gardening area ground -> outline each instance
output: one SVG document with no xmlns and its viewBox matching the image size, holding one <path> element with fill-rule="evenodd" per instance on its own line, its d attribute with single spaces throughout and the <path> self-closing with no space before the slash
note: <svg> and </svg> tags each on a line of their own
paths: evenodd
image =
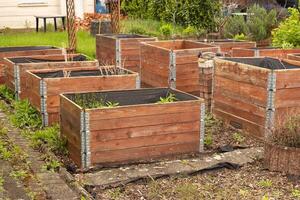
<svg viewBox="0 0 300 200">
<path fill-rule="evenodd" d="M 265 141 L 261 138 L 255 137 L 251 132 L 243 130 L 215 116 L 213 112 L 206 111 L 204 120 L 205 126 L 204 151 L 197 153 L 188 153 L 147 160 L 147 158 L 125 164 L 101 165 L 88 169 L 78 166 L 70 156 L 71 151 L 77 152 L 76 147 L 71 150 L 67 148 L 67 142 L 61 136 L 59 123 L 43 128 L 44 122 L 38 110 L 31 105 L 29 99 L 17 100 L 14 92 L 5 85 L 0 85 L 0 200 L 13 199 L 63 199 L 136 200 L 195 200 L 210 199 L 225 200 L 229 199 L 278 200 L 293 200 L 300 199 L 300 179 L 298 175 L 268 170 L 264 156 Z M 236 15 L 228 17 L 221 12 L 222 5 L 214 3 L 208 0 L 203 4 L 193 0 L 190 6 L 188 3 L 174 4 L 164 0 L 159 3 L 151 3 L 132 1 L 125 1 L 122 5 L 122 12 L 124 16 L 121 21 L 120 32 L 126 34 L 137 34 L 155 37 L 160 40 L 202 40 L 221 38 L 252 41 L 259 45 L 287 49 L 300 49 L 300 13 L 298 9 L 266 9 L 256 4 L 248 8 L 248 14 L 254 17 L 247 20 L 242 16 Z M 49 24 L 47 32 L 36 32 L 31 29 L 16 30 L 8 28 L 0 30 L 0 47 L 25 46 L 39 46 L 43 45 L 59 47 L 64 49 L 68 47 L 68 36 L 66 31 L 53 32 L 53 25 Z M 76 52 L 86 55 L 91 62 L 97 58 L 96 49 L 96 38 L 90 34 L 90 30 L 86 27 L 78 26 Z M 300 147 L 300 118 L 293 119 L 287 126 L 277 132 L 296 133 L 291 136 L 287 134 L 285 139 L 275 140 L 281 145 L 296 148 Z M 118 102 L 107 101 L 107 102 L 91 102 L 98 105 L 83 105 L 82 107 L 92 111 L 103 107 L 108 110 L 119 106 Z M 177 100 L 169 94 L 161 98 L 155 104 L 165 106 Z M 77 95 L 70 94 L 64 98 L 67 106 L 75 105 L 85 101 L 76 101 Z M 75 124 L 69 131 L 78 127 L 81 132 L 82 121 L 71 122 L 67 119 L 65 123 Z M 104 114 L 101 119 L 108 124 L 116 118 L 106 119 Z M 90 158 L 86 155 L 79 162 L 87 163 Z M 79 119 L 89 120 L 84 114 L 80 113 Z M 255 82 L 257 77 L 249 78 L 250 82 Z M 124 114 L 124 110 L 115 112 L 120 115 Z M 126 122 L 118 121 L 113 124 L 118 125 Z M 254 74 L 260 76 L 267 70 Z M 138 110 L 125 114 L 130 116 Z M 252 112 L 265 111 L 260 108 Z M 98 98 L 89 96 L 84 99 L 89 99 Z M 71 135 L 71 140 L 76 140 L 75 136 Z M 161 2 L 167 7 L 158 6 Z M 244 71 L 239 75 L 246 77 Z M 69 110 L 78 110 L 78 106 Z M 119 143 L 113 143 L 118 149 Z M 106 71 L 107 74 L 116 72 Z M 225 9 L 233 9 L 229 6 Z"/>
</svg>

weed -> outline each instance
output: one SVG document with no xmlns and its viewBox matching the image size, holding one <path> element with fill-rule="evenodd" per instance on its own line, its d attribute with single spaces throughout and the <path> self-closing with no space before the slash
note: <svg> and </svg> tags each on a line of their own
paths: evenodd
<svg viewBox="0 0 300 200">
<path fill-rule="evenodd" d="M 262 200 L 269 200 L 269 197 L 266 195 L 265 194 L 262 198 Z"/>
<path fill-rule="evenodd" d="M 292 192 L 292 196 L 296 198 L 300 198 L 300 190 L 294 189 Z"/>
<path fill-rule="evenodd" d="M 204 139 L 204 145 L 208 147 L 212 146 L 213 142 L 213 138 L 211 133 L 210 133 L 206 135 Z"/>
<path fill-rule="evenodd" d="M 101 97 L 99 97 L 95 94 L 91 93 L 91 94 L 84 95 L 84 96 L 80 94 L 75 94 L 73 98 L 72 99 L 74 102 L 80 106 L 85 109 L 94 108 L 113 108 L 119 106 L 119 103 L 117 102 L 110 101 L 106 101 L 105 98 Z"/>
<path fill-rule="evenodd" d="M 185 200 L 191 200 L 198 199 L 200 198 L 197 186 L 190 183 L 182 183 L 177 186 L 175 190 L 177 194 L 178 199 Z"/>
<path fill-rule="evenodd" d="M 244 191 L 244 189 L 240 189 L 239 191 L 239 195 L 244 198 L 248 195 L 249 191 L 245 189 Z"/>
<path fill-rule="evenodd" d="M 123 195 L 122 194 L 121 188 L 115 188 L 109 191 L 109 193 L 110 199 L 114 200 L 121 199 L 119 198 Z"/>
<path fill-rule="evenodd" d="M 11 120 L 14 125 L 20 128 L 37 128 L 41 127 L 42 123 L 41 117 L 40 116 L 37 110 L 31 106 L 28 100 L 23 100 L 19 101 L 15 101 L 13 102 L 14 112 L 11 116 Z"/>
<path fill-rule="evenodd" d="M 233 140 L 237 143 L 239 144 L 244 142 L 245 141 L 245 137 L 240 133 L 239 132 L 235 132 L 232 137 L 233 137 Z"/>
<path fill-rule="evenodd" d="M 4 191 L 4 187 L 3 189 L 4 183 L 4 179 L 1 175 L 0 177 L 0 193 Z"/>
<path fill-rule="evenodd" d="M 161 35 L 165 38 L 170 38 L 172 34 L 173 30 L 173 28 L 171 24 L 164 24 L 166 25 L 162 25 L 160 28 L 160 31 Z"/>
<path fill-rule="evenodd" d="M 271 180 L 262 180 L 258 182 L 258 186 L 265 188 L 269 188 L 272 187 L 273 184 Z"/>
<path fill-rule="evenodd" d="M 177 99 L 175 95 L 176 94 L 170 93 L 169 93 L 165 96 L 167 97 L 160 97 L 160 100 L 156 102 L 158 103 L 161 104 L 167 103 L 171 103 L 177 101 Z"/>
<path fill-rule="evenodd" d="M 45 169 L 49 171 L 56 172 L 58 172 L 61 166 L 61 163 L 59 161 L 52 159 L 50 161 L 46 162 L 46 164 L 42 167 Z"/>
<path fill-rule="evenodd" d="M 11 177 L 17 180 L 21 180 L 22 181 L 29 176 L 28 172 L 24 170 L 14 170 L 16 171 L 12 171 L 10 174 Z"/>
<path fill-rule="evenodd" d="M 10 101 L 13 101 L 14 99 L 14 93 L 4 85 L 0 85 L 0 95 L 6 99 Z"/>
<path fill-rule="evenodd" d="M 29 136 L 31 140 L 32 146 L 36 148 L 39 148 L 45 145 L 49 148 L 49 150 L 55 153 L 60 154 L 66 155 L 67 153 L 66 144 L 66 140 L 62 139 L 59 135 L 59 128 L 56 124 L 56 126 L 48 127 L 44 129 L 41 130 L 37 130 L 37 131 L 30 134 Z"/>
<path fill-rule="evenodd" d="M 81 196 L 80 200 L 85 200 L 87 199 L 83 196 Z"/>
</svg>

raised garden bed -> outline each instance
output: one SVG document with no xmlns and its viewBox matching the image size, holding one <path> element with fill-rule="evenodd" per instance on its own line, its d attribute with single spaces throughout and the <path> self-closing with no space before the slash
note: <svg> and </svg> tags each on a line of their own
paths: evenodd
<svg viewBox="0 0 300 200">
<path fill-rule="evenodd" d="M 135 89 L 140 87 L 138 74 L 128 70 L 111 66 L 109 67 L 103 67 L 99 68 L 93 67 L 90 68 L 84 67 L 85 68 L 53 69 L 35 70 L 27 71 L 28 75 L 27 74 L 26 96 L 30 101 L 32 105 L 38 109 L 42 115 L 43 125 L 45 126 L 52 125 L 59 122 L 59 95 L 64 93 L 73 92 L 94 92 L 103 90 L 126 89 Z"/>
<path fill-rule="evenodd" d="M 145 36 L 130 34 L 120 34 L 116 35 L 110 34 L 104 35 L 96 35 L 96 56 L 100 63 L 100 65 L 116 65 L 136 72 L 140 72 L 140 42 L 155 41 L 157 38 Z"/>
<path fill-rule="evenodd" d="M 296 54 L 297 53 L 293 54 L 288 54 L 287 58 L 291 60 L 300 61 L 300 53 Z"/>
<path fill-rule="evenodd" d="M 300 49 L 284 49 L 272 47 L 264 47 L 260 48 L 233 48 L 232 51 L 232 57 L 273 57 L 281 59 L 287 59 L 287 55 L 290 54 L 296 53 L 300 53 Z"/>
<path fill-rule="evenodd" d="M 28 97 L 26 94 L 26 71 L 36 69 L 60 68 L 79 67 L 95 67 L 99 65 L 97 61 L 87 61 L 87 57 L 83 55 L 79 54 L 71 54 L 67 56 L 67 63 L 64 55 L 51 55 L 37 56 L 21 57 L 17 57 L 5 58 L 6 72 L 6 76 L 5 83 L 11 90 L 15 92 L 16 99 L 22 99 Z"/>
<path fill-rule="evenodd" d="M 60 107 L 61 119 L 60 123 L 61 127 L 61 136 L 67 139 L 67 146 L 71 158 L 76 164 L 82 168 L 86 168 L 100 165 L 121 164 L 149 160 L 177 154 L 181 154 L 198 152 L 203 150 L 204 124 L 204 115 L 205 111 L 203 101 L 196 97 L 176 90 L 165 88 L 156 88 L 154 89 L 147 89 L 116 91 L 109 91 L 93 93 L 65 94 L 61 96 L 61 103 Z M 168 103 L 158 103 L 161 97 L 169 96 L 171 94 L 175 95 L 176 101 Z M 98 107 L 100 101 L 102 105 L 110 103 L 118 105 L 110 108 L 106 107 Z"/>
<path fill-rule="evenodd" d="M 217 52 L 219 48 L 212 45 L 196 42 L 185 40 L 175 40 L 173 41 L 168 41 L 152 42 L 142 43 L 141 48 L 141 64 L 142 72 L 141 70 L 142 83 L 147 86 L 156 87 L 165 87 L 169 86 L 198 96 L 200 95 L 199 76 L 199 71 L 198 60 L 201 53 L 206 52 Z"/>
<path fill-rule="evenodd" d="M 267 168 L 271 171 L 277 171 L 292 175 L 300 175 L 300 148 L 282 146 L 270 143 L 266 143 L 265 146 L 265 157 L 264 155 L 265 160 L 265 164 Z"/>
<path fill-rule="evenodd" d="M 223 118 L 226 122 L 239 129 L 243 129 L 250 134 L 257 137 L 262 138 L 268 135 L 270 129 L 286 116 L 283 116 L 290 110 L 300 110 L 300 64 L 295 65 L 295 62 L 289 63 L 289 60 L 280 60 L 273 58 L 226 58 L 222 59 L 215 59 L 215 66 L 213 96 L 213 113 L 218 117 Z"/>
<path fill-rule="evenodd" d="M 244 48 L 242 49 L 255 48 L 257 43 L 249 41 L 245 41 L 229 39 L 216 39 L 214 40 L 199 40 L 199 42 L 203 43 L 207 43 L 220 47 L 220 53 L 222 53 L 229 56 L 232 54 L 232 49 L 235 48 Z"/>
<path fill-rule="evenodd" d="M 2 60 L 6 57 L 20 56 L 39 55 L 57 54 L 61 54 L 62 52 L 62 50 L 58 48 L 50 46 L 22 46 L 20 47 L 0 47 L 0 84 L 3 84 L 5 81 L 5 71 L 4 60 Z"/>
</svg>

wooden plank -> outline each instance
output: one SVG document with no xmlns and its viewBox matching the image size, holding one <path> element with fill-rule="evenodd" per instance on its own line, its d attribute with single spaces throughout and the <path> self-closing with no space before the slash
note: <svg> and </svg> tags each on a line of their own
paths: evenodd
<svg viewBox="0 0 300 200">
<path fill-rule="evenodd" d="M 93 139 L 91 143 L 90 142 L 91 148 L 91 152 L 111 151 L 116 150 L 122 150 L 136 148 L 153 146 L 160 145 L 172 144 L 183 143 L 191 143 L 197 141 L 199 141 L 199 131 L 193 132 L 188 131 L 190 132 L 180 133 L 174 133 L 163 135 L 151 136 L 143 137 L 139 137 L 127 139 L 112 140 L 103 142 L 99 141 L 94 141 Z"/>
<path fill-rule="evenodd" d="M 300 102 L 300 87 L 298 88 L 280 89 L 276 90 L 275 95 L 275 106 L 276 108 L 283 107 L 298 107 Z"/>
<path fill-rule="evenodd" d="M 194 143 L 178 144 L 163 145 L 159 146 L 147 147 L 133 149 L 129 149 L 120 151 L 110 151 L 98 152 L 92 153 L 91 160 L 93 165 L 97 164 L 118 163 L 134 161 L 139 160 L 139 161 L 143 160 L 147 160 L 155 158 L 159 158 L 172 155 L 187 153 L 197 152 L 199 149 L 199 144 L 196 142 L 192 142 Z"/>
<path fill-rule="evenodd" d="M 106 130 L 98 131 L 93 131 L 93 134 L 91 134 L 91 141 L 106 141 L 113 140 L 126 139 L 138 137 L 144 137 L 156 135 L 164 135 L 173 133 L 177 132 L 177 133 L 194 132 L 199 131 L 200 123 L 200 121 L 193 121 L 191 122 L 176 123 L 166 124 L 160 125 L 148 126 L 148 128 L 140 127 L 136 127 L 121 129 Z"/>
</svg>

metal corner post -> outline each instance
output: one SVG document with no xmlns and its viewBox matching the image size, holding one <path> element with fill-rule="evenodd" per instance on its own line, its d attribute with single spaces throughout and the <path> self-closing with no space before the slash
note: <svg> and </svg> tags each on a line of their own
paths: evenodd
<svg viewBox="0 0 300 200">
<path fill-rule="evenodd" d="M 41 106 L 42 121 L 42 125 L 45 126 L 43 127 L 48 126 L 48 121 L 47 104 L 47 89 L 46 82 L 42 79 L 40 82 L 40 90 Z"/>
<path fill-rule="evenodd" d="M 16 63 L 14 66 L 14 75 L 15 91 L 15 100 L 19 100 L 20 98 L 19 93 L 20 95 L 20 72 L 19 67 Z"/>
<path fill-rule="evenodd" d="M 176 53 L 172 50 L 170 51 L 169 60 L 169 87 L 176 89 Z"/>
<path fill-rule="evenodd" d="M 201 103 L 200 110 L 200 139 L 199 148 L 199 152 L 204 152 L 204 148 L 205 132 L 205 103 Z"/>
<path fill-rule="evenodd" d="M 116 50 L 115 54 L 116 58 L 115 63 L 116 61 L 116 66 L 121 67 L 122 67 L 121 64 L 122 66 L 121 53 L 121 43 L 120 39 L 116 39 Z"/>
<path fill-rule="evenodd" d="M 81 121 L 80 125 L 81 129 L 81 160 L 83 168 L 87 168 L 90 167 L 91 163 L 91 159 L 90 144 L 90 139 L 89 120 L 89 115 L 87 112 L 83 111 L 81 111 Z"/>
<path fill-rule="evenodd" d="M 268 75 L 268 79 L 267 94 L 267 102 L 266 113 L 265 132 L 265 137 L 267 138 L 269 136 L 270 132 L 274 126 L 275 110 L 275 101 L 276 83 L 276 74 L 273 69 Z"/>
</svg>

